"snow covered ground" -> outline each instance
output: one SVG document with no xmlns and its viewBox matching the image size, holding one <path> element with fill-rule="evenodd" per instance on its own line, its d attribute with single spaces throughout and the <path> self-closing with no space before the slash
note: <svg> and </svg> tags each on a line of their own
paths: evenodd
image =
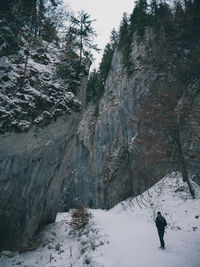
<svg viewBox="0 0 200 267">
<path fill-rule="evenodd" d="M 84 266 L 97 267 L 200 267 L 200 187 L 193 183 L 196 193 L 196 199 L 192 199 L 189 194 L 187 187 L 182 181 L 180 175 L 175 172 L 164 178 L 145 193 L 135 199 L 129 199 L 119 204 L 109 211 L 101 210 L 90 210 L 92 217 L 89 224 L 80 237 L 78 234 L 72 234 L 69 224 L 71 217 L 71 212 L 58 214 L 56 222 L 45 227 L 41 234 L 42 236 L 42 245 L 34 251 L 20 254 L 9 252 L 1 252 L 0 263 L 0 267 L 18 266 L 29 267 L 82 267 Z M 158 209 L 163 213 L 168 223 L 165 236 L 166 250 L 160 250 L 158 236 L 154 221 Z"/>
</svg>

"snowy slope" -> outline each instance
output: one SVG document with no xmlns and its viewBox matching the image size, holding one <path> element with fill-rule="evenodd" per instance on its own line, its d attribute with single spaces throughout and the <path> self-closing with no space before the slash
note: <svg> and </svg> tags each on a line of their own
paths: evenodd
<svg viewBox="0 0 200 267">
<path fill-rule="evenodd" d="M 85 266 L 98 267 L 170 267 L 200 267 L 200 188 L 194 183 L 197 199 L 192 199 L 189 194 L 186 185 L 182 182 L 180 174 L 173 173 L 164 178 L 145 193 L 135 199 L 130 199 L 119 204 L 109 211 L 101 210 L 91 210 L 92 217 L 89 224 L 81 236 L 70 234 L 71 230 L 68 223 L 71 221 L 71 212 L 58 214 L 57 218 L 57 222 L 48 226 L 41 232 L 42 244 L 36 251 L 19 254 L 10 252 L 2 252 L 0 259 L 0 266 L 4 267 L 22 265 L 20 266 L 59 267 L 68 267 L 72 266 L 77 267 Z M 162 251 L 157 248 L 160 246 L 157 231 L 154 223 L 155 215 L 158 209 L 164 214 L 168 223 L 165 236 L 166 250 Z"/>
<path fill-rule="evenodd" d="M 110 244 L 104 251 L 104 257 L 98 256 L 95 258 L 105 266 L 111 266 L 120 267 L 124 266 L 129 267 L 133 266 L 140 267 L 170 267 L 174 266 L 179 267 L 200 267 L 200 216 L 196 220 L 195 216 L 200 215 L 200 198 L 195 200 L 191 199 L 187 191 L 175 192 L 177 189 L 184 190 L 185 185 L 181 181 L 179 175 L 177 178 L 174 174 L 165 178 L 147 192 L 145 192 L 142 196 L 138 197 L 138 201 L 142 209 L 138 206 L 136 199 L 130 202 L 125 202 L 118 205 L 113 209 L 105 214 L 103 211 L 97 211 L 95 214 L 96 223 L 102 227 L 103 231 L 109 233 L 109 238 Z M 154 223 L 155 215 L 158 209 L 164 214 L 168 223 L 168 227 L 165 234 L 166 250 L 162 251 L 157 248 L 160 246 L 156 227 Z M 195 190 L 199 193 L 199 188 Z M 144 204 L 148 206 L 146 208 Z"/>
</svg>

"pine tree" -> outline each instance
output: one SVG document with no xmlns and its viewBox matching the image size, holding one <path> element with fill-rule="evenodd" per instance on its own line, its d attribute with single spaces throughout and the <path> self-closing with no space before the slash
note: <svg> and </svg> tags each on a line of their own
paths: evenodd
<svg viewBox="0 0 200 267">
<path fill-rule="evenodd" d="M 110 44 L 113 50 L 117 47 L 118 41 L 119 36 L 115 29 L 116 28 L 113 28 L 110 35 Z"/>
<path fill-rule="evenodd" d="M 183 7 L 181 3 L 182 2 L 176 1 L 178 2 L 175 2 L 174 10 L 175 8 L 174 16 L 174 20 L 173 22 L 174 26 L 173 24 L 174 31 L 175 35 L 174 33 L 176 39 L 182 39 L 184 34 L 185 18 L 185 13 L 183 9 Z"/>
<path fill-rule="evenodd" d="M 87 86 L 86 97 L 86 102 L 87 104 L 93 101 L 94 102 L 95 102 L 100 98 L 103 93 L 103 86 L 99 71 L 98 72 L 95 68 L 90 74 Z"/>
<path fill-rule="evenodd" d="M 147 13 L 148 4 L 146 0 L 139 0 L 135 2 L 135 7 L 132 14 L 130 18 L 131 24 L 131 31 L 133 32 L 137 31 L 138 35 L 142 37 L 144 33 L 145 26 L 149 25 L 148 24 L 148 21 L 149 17 Z"/>
<path fill-rule="evenodd" d="M 158 18 L 157 19 L 158 11 L 158 7 L 159 9 L 158 5 L 158 1 L 156 0 L 151 0 L 151 1 L 149 5 L 150 9 L 149 16 L 149 22 L 151 26 L 156 23 L 156 22 Z"/>
<path fill-rule="evenodd" d="M 99 68 L 100 75 L 102 80 L 103 84 L 104 85 L 110 69 L 113 56 L 114 50 L 111 44 L 109 42 L 105 47 L 101 62 Z"/>
<path fill-rule="evenodd" d="M 120 24 L 119 35 L 119 43 L 118 47 L 121 49 L 128 43 L 129 43 L 130 36 L 129 27 L 129 19 L 126 12 L 124 13 L 123 14 L 122 20 Z"/>
<path fill-rule="evenodd" d="M 88 103 L 92 101 L 98 101 L 103 94 L 106 80 L 111 67 L 112 60 L 115 48 L 116 48 L 117 44 L 118 36 L 117 32 L 113 29 L 110 36 L 110 41 L 105 47 L 101 61 L 98 70 L 94 70 L 94 71 L 90 73 L 90 77 L 89 78 L 87 88 L 87 103 Z"/>
<path fill-rule="evenodd" d="M 74 49 L 77 49 L 79 54 L 79 67 L 80 69 L 82 64 L 83 58 L 83 56 L 86 56 L 86 58 L 91 58 L 91 50 L 95 50 L 98 51 L 98 50 L 97 46 L 93 44 L 93 39 L 96 35 L 96 33 L 92 26 L 92 23 L 96 20 L 91 20 L 89 14 L 82 10 L 78 12 L 78 16 L 71 16 L 71 20 L 70 33 L 74 40 Z"/>
<path fill-rule="evenodd" d="M 194 1 L 189 0 L 185 0 L 185 14 L 186 18 L 185 31 L 185 37 L 186 39 L 190 38 L 191 39 L 199 36 L 200 28 L 200 1 L 198 0 L 192 0 Z"/>
</svg>

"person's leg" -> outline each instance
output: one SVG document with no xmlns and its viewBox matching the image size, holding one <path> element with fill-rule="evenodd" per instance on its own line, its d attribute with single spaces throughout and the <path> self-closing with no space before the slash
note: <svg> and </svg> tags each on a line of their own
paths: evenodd
<svg viewBox="0 0 200 267">
<path fill-rule="evenodd" d="M 164 230 L 160 231 L 160 235 L 161 247 L 164 248 L 165 248 L 164 237 L 164 231 L 162 231 Z"/>
<path fill-rule="evenodd" d="M 163 237 L 164 237 L 164 231 L 160 230 L 158 230 L 159 237 L 161 246 L 163 248 L 165 248 L 165 245 Z"/>
<path fill-rule="evenodd" d="M 162 247 L 161 236 L 160 230 L 158 228 L 158 232 L 160 243 L 161 247 L 160 248 Z"/>
</svg>

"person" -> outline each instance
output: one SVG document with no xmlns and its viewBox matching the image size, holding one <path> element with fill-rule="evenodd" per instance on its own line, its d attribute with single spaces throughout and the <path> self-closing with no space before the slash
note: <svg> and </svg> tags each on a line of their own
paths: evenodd
<svg viewBox="0 0 200 267">
<path fill-rule="evenodd" d="M 156 226 L 158 230 L 158 233 L 160 241 L 161 246 L 160 247 L 161 249 L 165 249 L 165 248 L 164 236 L 165 228 L 167 225 L 166 219 L 162 216 L 160 211 L 158 211 L 157 214 L 156 221 L 155 219 Z"/>
</svg>

